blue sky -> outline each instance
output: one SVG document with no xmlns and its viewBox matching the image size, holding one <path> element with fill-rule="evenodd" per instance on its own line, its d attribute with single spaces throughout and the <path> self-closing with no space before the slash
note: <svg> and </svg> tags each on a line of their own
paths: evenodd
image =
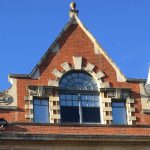
<svg viewBox="0 0 150 150">
<path fill-rule="evenodd" d="M 0 55 L 1 53 L 0 62 L 0 91 L 7 89 L 10 85 L 8 82 L 8 73 L 26 74 L 30 73 L 32 69 L 37 63 L 65 25 L 69 19 L 68 13 L 71 0 L 0 0 Z M 150 18 L 149 20 L 150 12 L 150 0 L 94 0 L 90 1 L 84 0 L 74 0 L 77 4 L 77 9 L 79 9 L 79 17 L 84 24 L 95 37 L 102 47 L 119 67 L 124 74 L 129 78 L 147 78 L 148 67 L 150 64 Z"/>
</svg>

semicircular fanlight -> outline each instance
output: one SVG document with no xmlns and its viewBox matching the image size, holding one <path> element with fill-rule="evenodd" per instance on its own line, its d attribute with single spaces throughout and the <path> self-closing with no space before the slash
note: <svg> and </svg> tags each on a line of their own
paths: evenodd
<svg viewBox="0 0 150 150">
<path fill-rule="evenodd" d="M 94 78 L 91 76 L 83 72 L 73 72 L 71 73 L 70 73 L 62 77 L 62 79 L 60 81 L 60 88 L 64 89 L 75 90 L 98 90 L 97 84 Z"/>
</svg>

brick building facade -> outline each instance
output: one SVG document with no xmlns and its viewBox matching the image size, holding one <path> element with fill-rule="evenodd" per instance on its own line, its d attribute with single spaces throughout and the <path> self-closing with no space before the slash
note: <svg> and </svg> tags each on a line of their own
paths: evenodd
<svg viewBox="0 0 150 150">
<path fill-rule="evenodd" d="M 84 26 L 78 17 L 78 10 L 75 9 L 75 4 L 71 3 L 70 20 L 39 62 L 35 67 L 30 74 L 9 74 L 9 80 L 12 85 L 10 89 L 0 93 L 0 124 L 0 149 L 7 150 L 33 149 L 37 150 L 42 149 L 71 149 L 73 150 L 78 148 L 82 150 L 87 149 L 97 150 L 122 149 L 137 149 L 147 150 L 150 146 L 150 123 L 149 86 L 149 81 L 141 79 L 130 79 L 124 76 L 123 74 L 117 66 L 100 46 L 96 40 L 88 30 Z"/>
</svg>

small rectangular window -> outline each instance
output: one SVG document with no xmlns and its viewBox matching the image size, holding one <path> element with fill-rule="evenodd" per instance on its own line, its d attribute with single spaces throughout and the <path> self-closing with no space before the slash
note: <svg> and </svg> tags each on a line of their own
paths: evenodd
<svg viewBox="0 0 150 150">
<path fill-rule="evenodd" d="M 113 120 L 113 124 L 126 124 L 127 123 L 126 112 L 126 105 L 125 100 L 113 100 L 112 103 L 112 112 Z"/>
<path fill-rule="evenodd" d="M 37 123 L 49 123 L 49 107 L 48 100 L 44 99 L 34 99 L 33 103 L 34 107 L 34 122 Z"/>
</svg>

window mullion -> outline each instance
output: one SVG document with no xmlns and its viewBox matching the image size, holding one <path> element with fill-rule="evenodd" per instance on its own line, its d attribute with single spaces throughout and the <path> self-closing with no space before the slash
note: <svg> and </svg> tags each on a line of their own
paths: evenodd
<svg viewBox="0 0 150 150">
<path fill-rule="evenodd" d="M 81 94 L 79 92 L 78 96 L 79 104 L 79 112 L 80 120 L 80 124 L 84 123 L 83 122 L 82 109 L 81 98 Z"/>
</svg>

